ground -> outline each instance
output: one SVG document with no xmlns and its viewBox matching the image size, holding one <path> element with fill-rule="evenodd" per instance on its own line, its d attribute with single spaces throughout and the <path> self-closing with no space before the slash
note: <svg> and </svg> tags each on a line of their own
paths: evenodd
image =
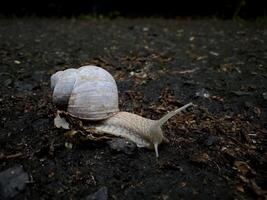
<svg viewBox="0 0 267 200">
<path fill-rule="evenodd" d="M 267 181 L 266 165 L 267 153 L 266 148 L 267 120 L 267 26 L 265 22 L 224 21 L 213 19 L 194 20 L 172 19 L 64 19 L 14 18 L 0 20 L 0 75 L 1 79 L 0 100 L 0 172 L 20 164 L 29 176 L 25 189 L 17 194 L 13 199 L 84 199 L 101 188 L 106 187 L 109 199 L 266 199 Z M 67 145 L 63 130 L 56 129 L 53 124 L 56 109 L 51 100 L 50 76 L 57 71 L 71 67 L 77 67 L 90 64 L 98 65 L 109 71 L 118 83 L 120 109 L 138 114 L 151 119 L 159 118 L 169 111 L 190 102 L 198 105 L 181 116 L 173 117 L 164 127 L 165 135 L 171 142 L 159 146 L 160 157 L 156 159 L 154 151 L 136 148 L 133 152 L 112 150 L 107 142 L 80 142 L 75 140 L 72 147 Z"/>
</svg>

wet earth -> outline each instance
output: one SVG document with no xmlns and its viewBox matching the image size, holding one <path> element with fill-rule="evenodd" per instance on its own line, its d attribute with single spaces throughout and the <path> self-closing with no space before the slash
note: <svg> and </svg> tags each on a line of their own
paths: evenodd
<svg viewBox="0 0 267 200">
<path fill-rule="evenodd" d="M 266 199 L 267 181 L 267 151 L 266 146 L 267 120 L 267 22 L 247 22 L 221 21 L 216 19 L 204 20 L 130 19 L 44 19 L 32 18 L 16 19 L 0 19 L 0 22 L 0 165 L 0 199 L 165 199 Z M 122 140 L 106 141 L 70 141 L 64 135 L 65 131 L 55 128 L 53 122 L 56 110 L 51 100 L 50 76 L 57 71 L 72 67 L 76 67 L 91 64 L 106 68 L 114 77 L 118 83 L 120 109 L 131 112 L 153 119 L 158 119 L 167 112 L 190 102 L 198 105 L 179 116 L 173 117 L 164 127 L 165 135 L 171 142 L 159 146 L 159 159 L 155 157 L 154 151 L 135 147 Z"/>
</svg>

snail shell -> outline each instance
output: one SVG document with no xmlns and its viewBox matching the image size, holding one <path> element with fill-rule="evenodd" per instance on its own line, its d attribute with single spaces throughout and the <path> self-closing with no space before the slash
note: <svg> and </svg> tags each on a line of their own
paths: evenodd
<svg viewBox="0 0 267 200">
<path fill-rule="evenodd" d="M 95 66 L 84 66 L 77 69 L 69 69 L 55 73 L 51 78 L 51 87 L 53 90 L 53 101 L 57 106 L 58 108 L 62 108 L 68 112 L 72 116 L 76 117 L 80 119 L 93 120 L 100 120 L 108 118 L 113 115 L 119 111 L 118 106 L 118 92 L 116 83 L 114 79 L 110 73 L 103 69 L 99 67 Z"/>
</svg>

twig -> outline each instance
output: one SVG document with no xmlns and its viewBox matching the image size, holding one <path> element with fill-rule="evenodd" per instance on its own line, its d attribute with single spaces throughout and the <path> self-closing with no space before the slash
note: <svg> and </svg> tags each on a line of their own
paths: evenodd
<svg viewBox="0 0 267 200">
<path fill-rule="evenodd" d="M 2 154 L 0 156 L 0 160 L 5 159 L 11 159 L 20 157 L 24 154 L 20 153 L 15 153 L 17 154 L 8 155 L 6 156 Z"/>
</svg>

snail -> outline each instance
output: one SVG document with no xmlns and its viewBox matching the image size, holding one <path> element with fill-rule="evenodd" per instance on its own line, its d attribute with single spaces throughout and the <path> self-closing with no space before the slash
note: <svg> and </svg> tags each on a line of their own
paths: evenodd
<svg viewBox="0 0 267 200">
<path fill-rule="evenodd" d="M 93 127 L 96 132 L 100 134 L 108 134 L 116 136 L 123 137 L 132 141 L 139 147 L 146 147 L 150 149 L 154 149 L 157 157 L 159 156 L 158 149 L 158 145 L 165 141 L 169 141 L 163 136 L 162 125 L 173 116 L 180 113 L 188 107 L 194 105 L 190 103 L 180 108 L 168 113 L 159 120 L 151 120 L 132 113 L 119 111 L 118 100 L 118 91 L 116 82 L 110 73 L 99 67 L 90 65 L 88 66 L 84 66 L 77 69 L 72 68 L 57 72 L 51 76 L 51 87 L 53 91 L 53 102 L 59 110 L 65 110 L 71 117 L 85 121 Z"/>
</svg>

